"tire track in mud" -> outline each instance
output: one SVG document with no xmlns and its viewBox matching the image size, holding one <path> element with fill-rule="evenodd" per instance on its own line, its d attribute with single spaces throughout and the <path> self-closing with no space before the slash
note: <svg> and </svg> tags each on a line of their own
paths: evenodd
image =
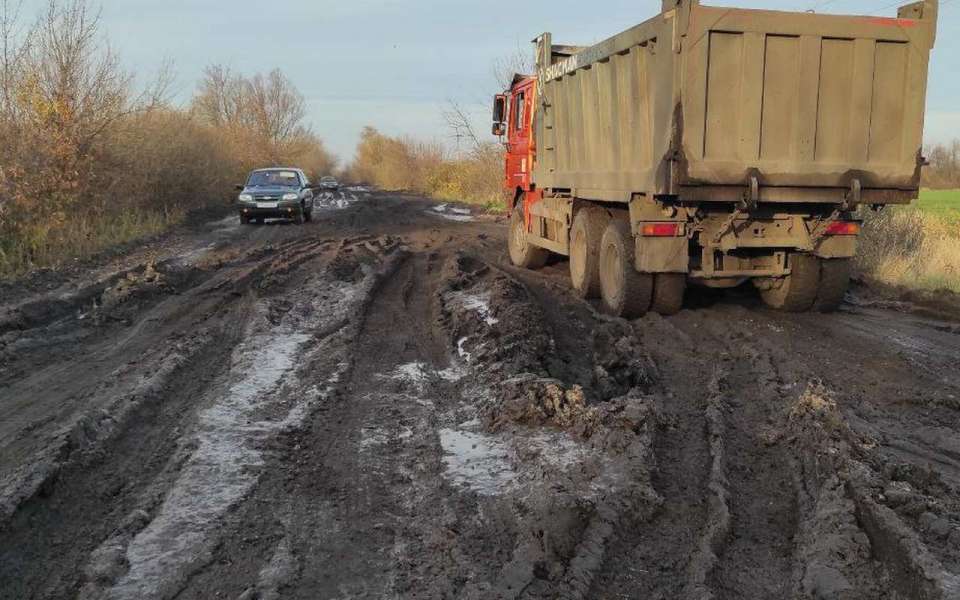
<svg viewBox="0 0 960 600">
<path fill-rule="evenodd" d="M 720 437 L 726 454 L 725 467 L 729 501 L 729 533 L 711 577 L 714 594 L 725 596 L 731 594 L 749 598 L 786 597 L 791 593 L 793 539 L 797 529 L 797 509 L 792 477 L 782 466 L 790 461 L 785 449 L 765 439 L 786 408 L 786 400 L 780 392 L 780 376 L 767 354 L 755 351 L 748 343 L 748 333 L 726 328 L 721 321 L 707 320 L 701 330 L 719 327 L 715 343 L 726 350 L 719 360 L 726 360 L 730 370 L 723 402 L 717 409 L 714 418 L 722 421 Z"/>
<path fill-rule="evenodd" d="M 77 588 L 85 570 L 93 580 L 116 577 L 119 569 L 116 545 L 100 548 L 102 568 L 86 564 L 88 555 L 113 532 L 134 532 L 145 526 L 165 487 L 171 484 L 189 452 L 176 440 L 192 427 L 194 405 L 223 372 L 233 349 L 242 340 L 235 323 L 244 321 L 251 306 L 249 289 L 279 284 L 289 272 L 289 265 L 318 252 L 316 243 L 294 244 L 276 253 L 267 252 L 268 264 L 252 267 L 228 267 L 178 295 L 148 304 L 143 320 L 122 335 L 128 340 L 107 351 L 123 352 L 147 344 L 159 349 L 135 358 L 96 387 L 86 402 L 94 407 L 44 442 L 43 430 L 31 430 L 35 450 L 24 447 L 20 452 L 40 452 L 3 481 L 12 520 L 4 527 L 0 588 L 12 598 L 26 597 L 28 589 L 60 597 Z M 67 372 L 82 373 L 86 366 L 83 361 L 66 366 Z M 163 332 L 172 342 L 156 344 L 156 332 Z M 94 357 L 95 364 L 104 361 L 102 356 Z"/>
<path fill-rule="evenodd" d="M 695 341 L 665 319 L 651 315 L 633 326 L 641 347 L 649 351 L 658 373 L 654 386 L 663 390 L 662 416 L 653 447 L 656 466 L 652 479 L 653 488 L 664 498 L 661 509 L 648 521 L 621 532 L 609 551 L 609 557 L 600 571 L 592 591 L 595 598 L 649 597 L 654 598 L 681 598 L 686 583 L 685 574 L 692 554 L 701 542 L 700 531 L 708 520 L 709 474 L 712 459 L 706 433 L 708 429 L 705 409 L 711 396 L 700 380 L 689 376 L 690 373 L 710 372 L 712 366 L 698 358 Z M 668 346 L 663 340 L 671 340 Z"/>
<path fill-rule="evenodd" d="M 412 444 L 429 444 L 423 437 L 423 421 L 430 421 L 430 396 L 442 393 L 442 373 L 449 355 L 433 338 L 433 289 L 437 285 L 436 256 L 415 255 L 408 258 L 379 287 L 360 324 L 352 353 L 350 372 L 336 401 L 336 423 L 321 423 L 300 446 L 321 445 L 322 453 L 311 453 L 309 471 L 322 478 L 329 492 L 320 501 L 328 510 L 305 522 L 298 515 L 290 520 L 294 529 L 306 524 L 309 529 L 323 533 L 312 539 L 295 534 L 293 542 L 302 564 L 300 578 L 289 586 L 284 597 L 388 597 L 397 585 L 395 560 L 402 529 L 414 519 L 417 508 L 404 502 L 406 495 L 414 493 L 411 469 L 417 469 L 417 455 L 436 460 L 437 454 L 408 447 Z"/>
<path fill-rule="evenodd" d="M 227 376 L 210 394 L 199 414 L 195 434 L 186 440 L 189 456 L 150 523 L 132 536 L 118 536 L 106 542 L 91 557 L 92 578 L 84 592 L 92 598 L 169 598 L 180 595 L 200 567 L 212 560 L 221 540 L 221 519 L 255 489 L 266 465 L 261 446 L 285 430 L 298 430 L 314 405 L 325 400 L 340 373 L 334 368 L 325 381 L 306 386 L 298 366 L 313 355 L 327 351 L 326 342 L 348 325 L 352 311 L 366 303 L 377 278 L 374 267 L 365 267 L 357 252 L 369 253 L 374 261 L 395 246 L 389 239 L 378 244 L 364 242 L 363 247 L 345 248 L 342 243 L 333 256 L 329 268 L 338 276 L 325 278 L 304 274 L 283 294 L 258 303 L 243 341 L 234 350 Z M 267 284 L 309 260 L 309 247 L 285 260 L 272 263 Z M 277 561 L 286 564 L 283 555 Z"/>
<path fill-rule="evenodd" d="M 472 266 L 478 260 L 467 255 L 460 260 L 460 269 L 468 273 L 445 300 L 455 318 L 448 326 L 451 341 L 466 339 L 471 378 L 481 385 L 480 402 L 465 410 L 464 417 L 480 417 L 455 428 L 489 453 L 489 467 L 503 476 L 490 484 L 474 481 L 483 491 L 480 506 L 514 537 L 491 561 L 494 574 L 473 578 L 457 596 L 465 598 L 594 598 L 590 588 L 621 532 L 649 519 L 661 502 L 649 483 L 654 461 L 651 451 L 659 416 L 657 399 L 647 394 L 649 362 L 636 355 L 621 326 L 602 323 L 600 335 L 589 336 L 589 309 L 580 303 L 559 303 L 539 288 L 549 279 L 489 263 L 480 269 Z M 485 300 L 498 323 L 491 328 L 458 307 L 477 295 Z M 592 406 L 585 405 L 585 392 L 573 382 L 582 381 L 606 398 Z M 597 339 L 611 344 L 593 361 Z M 560 369 L 551 354 L 557 353 L 565 367 Z M 548 374 L 566 377 L 574 381 L 543 377 Z"/>
<path fill-rule="evenodd" d="M 795 360 L 786 360 L 775 339 L 759 338 L 750 341 L 755 350 L 773 358 L 788 379 L 797 383 L 796 398 L 787 422 L 795 433 L 798 450 L 794 459 L 805 529 L 798 544 L 796 588 L 809 595 L 826 585 L 831 592 L 857 598 L 898 597 L 937 598 L 960 597 L 959 527 L 949 525 L 960 520 L 955 461 L 950 458 L 952 447 L 938 432 L 947 422 L 955 433 L 960 421 L 957 411 L 937 402 L 917 402 L 898 387 L 915 378 L 921 382 L 913 388 L 935 396 L 950 395 L 952 386 L 927 370 L 910 370 L 913 358 L 897 353 L 895 360 L 884 356 L 897 349 L 849 343 L 850 359 L 867 368 L 857 373 L 856 383 L 881 382 L 882 386 L 863 393 L 864 388 L 852 384 L 849 372 L 835 373 L 817 362 L 828 355 L 831 335 L 810 334 L 819 342 L 819 351 L 800 353 Z M 821 325 L 804 318 L 801 327 L 817 329 Z M 927 449 L 915 455 L 901 448 L 922 446 Z"/>
<path fill-rule="evenodd" d="M 303 428 L 280 437 L 262 483 L 231 521 L 231 530 L 218 553 L 230 561 L 215 560 L 194 576 L 179 597 L 205 597 L 213 589 L 240 597 L 274 598 L 282 587 L 284 598 L 349 597 L 386 597 L 416 584 L 415 566 L 403 557 L 407 545 L 421 543 L 426 534 L 414 535 L 428 513 L 443 512 L 444 495 L 440 487 L 441 452 L 436 438 L 434 401 L 448 393 L 457 373 L 447 369 L 449 351 L 434 338 L 433 291 L 438 281 L 438 263 L 442 251 L 406 253 L 395 259 L 342 334 L 345 344 L 334 354 L 341 367 L 339 380 L 307 418 Z M 282 572 L 261 563 L 263 555 L 284 556 Z M 329 356 L 310 369 L 313 378 L 331 369 Z M 438 516 L 428 532 L 451 519 Z"/>
<path fill-rule="evenodd" d="M 698 542 L 687 566 L 683 598 L 710 600 L 716 596 L 709 583 L 720 561 L 718 555 L 725 556 L 725 551 L 732 526 L 732 519 L 725 447 L 726 428 L 724 414 L 727 404 L 724 400 L 722 389 L 728 376 L 724 367 L 717 365 L 707 386 L 708 396 L 705 409 L 706 431 L 710 454 L 710 462 L 707 486 L 707 506 L 705 523 Z"/>
</svg>

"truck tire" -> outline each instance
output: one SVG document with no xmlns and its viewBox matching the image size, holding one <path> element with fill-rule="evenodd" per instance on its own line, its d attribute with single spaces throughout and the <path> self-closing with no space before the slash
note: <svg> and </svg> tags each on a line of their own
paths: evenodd
<svg viewBox="0 0 960 600">
<path fill-rule="evenodd" d="M 653 275 L 636 271 L 634 264 L 634 240 L 629 225 L 625 220 L 613 218 L 608 223 L 600 242 L 600 279 L 601 295 L 606 309 L 613 315 L 626 318 L 636 318 L 644 315 L 650 309 L 653 292 Z"/>
<path fill-rule="evenodd" d="M 240 221 L 242 225 L 248 225 L 250 222 L 250 217 L 246 215 L 240 215 Z"/>
<path fill-rule="evenodd" d="M 654 279 L 651 311 L 666 316 L 673 315 L 680 311 L 682 307 L 686 284 L 686 273 L 656 273 Z"/>
<path fill-rule="evenodd" d="M 811 309 L 816 301 L 820 284 L 820 262 L 815 256 L 799 253 L 792 253 L 790 257 L 790 264 L 791 274 L 783 278 L 780 286 L 761 290 L 761 296 L 765 303 L 772 308 L 789 312 L 803 312 Z"/>
<path fill-rule="evenodd" d="M 605 210 L 595 207 L 587 207 L 578 211 L 574 218 L 570 233 L 570 254 L 569 263 L 572 286 L 579 296 L 583 298 L 594 298 L 600 296 L 600 271 L 599 264 L 600 242 L 610 217 Z"/>
<path fill-rule="evenodd" d="M 508 248 L 511 261 L 515 266 L 530 269 L 539 269 L 545 265 L 549 256 L 549 251 L 531 244 L 527 240 L 527 235 L 522 202 L 511 211 L 510 222 L 510 229 L 508 239 Z"/>
<path fill-rule="evenodd" d="M 849 285 L 851 266 L 851 259 L 820 259 L 820 278 L 817 297 L 812 309 L 821 312 L 831 312 L 837 309 L 842 303 Z"/>
</svg>

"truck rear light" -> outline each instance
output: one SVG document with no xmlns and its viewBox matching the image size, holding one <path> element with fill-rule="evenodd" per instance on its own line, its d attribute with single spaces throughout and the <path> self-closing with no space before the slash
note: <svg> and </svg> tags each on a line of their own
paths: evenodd
<svg viewBox="0 0 960 600">
<path fill-rule="evenodd" d="M 858 235 L 860 231 L 860 224 L 856 222 L 835 221 L 828 224 L 825 231 L 825 235 Z"/>
<path fill-rule="evenodd" d="M 681 235 L 683 231 L 681 223 L 646 223 L 641 226 L 641 235 L 647 237 L 675 237 Z"/>
</svg>

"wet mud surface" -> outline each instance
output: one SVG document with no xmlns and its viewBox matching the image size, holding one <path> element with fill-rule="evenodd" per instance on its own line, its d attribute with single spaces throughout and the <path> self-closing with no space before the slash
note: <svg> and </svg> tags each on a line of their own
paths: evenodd
<svg viewBox="0 0 960 600">
<path fill-rule="evenodd" d="M 464 207 L 368 190 L 346 190 L 319 203 L 313 224 L 241 226 L 235 216 L 206 221 L 78 273 L 8 291 L 0 305 L 0 599 L 352 599 L 361 598 L 960 599 L 960 331 L 955 322 L 871 300 L 859 289 L 836 314 L 785 315 L 766 310 L 750 292 L 709 293 L 691 290 L 684 310 L 670 318 L 651 315 L 632 322 L 609 318 L 567 290 L 567 263 L 559 260 L 536 272 L 510 267 L 505 250 L 505 224 Z"/>
</svg>

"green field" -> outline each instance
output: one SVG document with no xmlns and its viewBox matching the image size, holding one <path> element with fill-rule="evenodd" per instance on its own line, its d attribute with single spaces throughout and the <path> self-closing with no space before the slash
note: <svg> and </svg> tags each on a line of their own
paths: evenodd
<svg viewBox="0 0 960 600">
<path fill-rule="evenodd" d="M 921 191 L 919 201 L 917 205 L 924 211 L 948 221 L 960 221 L 960 189 L 948 190 L 941 190 L 923 189 Z"/>
</svg>

